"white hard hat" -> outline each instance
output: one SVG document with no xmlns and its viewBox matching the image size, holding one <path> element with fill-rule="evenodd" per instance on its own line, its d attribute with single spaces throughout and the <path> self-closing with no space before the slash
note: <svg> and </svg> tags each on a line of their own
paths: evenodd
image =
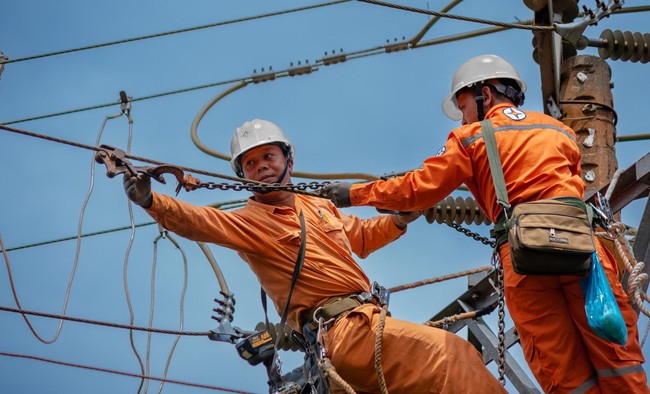
<svg viewBox="0 0 650 394">
<path fill-rule="evenodd" d="M 510 79 L 515 81 L 523 94 L 526 90 L 526 85 L 514 67 L 504 59 L 498 56 L 489 54 L 487 55 L 481 55 L 471 58 L 458 68 L 452 79 L 451 92 L 442 102 L 442 111 L 450 118 L 455 121 L 462 119 L 462 113 L 458 107 L 456 94 L 462 89 L 466 87 L 470 87 L 474 84 L 492 79 Z"/>
<path fill-rule="evenodd" d="M 291 159 L 295 154 L 295 148 L 285 136 L 283 132 L 278 126 L 271 122 L 259 119 L 254 119 L 245 123 L 236 129 L 232 139 L 230 149 L 232 157 L 230 161 L 232 169 L 238 176 L 242 177 L 243 173 L 241 165 L 241 158 L 249 150 L 258 146 L 269 144 L 279 144 Z"/>
</svg>

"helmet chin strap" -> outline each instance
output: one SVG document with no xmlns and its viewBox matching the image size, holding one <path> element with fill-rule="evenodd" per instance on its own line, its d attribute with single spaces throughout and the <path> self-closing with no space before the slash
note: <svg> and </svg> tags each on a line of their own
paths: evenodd
<svg viewBox="0 0 650 394">
<path fill-rule="evenodd" d="M 484 98 L 482 95 L 482 87 L 485 85 L 481 82 L 477 82 L 475 86 L 475 99 L 477 107 L 477 111 L 478 119 L 479 121 L 483 121 L 485 117 L 484 106 Z"/>
<path fill-rule="evenodd" d="M 287 158 L 284 170 L 275 182 L 272 182 L 272 184 L 277 184 L 279 185 L 286 175 L 288 173 L 289 165 L 291 158 L 287 156 Z M 261 191 L 258 193 L 262 194 L 266 194 L 270 192 L 271 192 L 271 190 L 267 190 L 265 191 Z"/>
<path fill-rule="evenodd" d="M 288 172 L 290 160 L 291 160 L 288 156 L 287 158 L 285 166 L 285 167 L 282 173 L 278 178 L 274 184 L 280 184 Z"/>
</svg>

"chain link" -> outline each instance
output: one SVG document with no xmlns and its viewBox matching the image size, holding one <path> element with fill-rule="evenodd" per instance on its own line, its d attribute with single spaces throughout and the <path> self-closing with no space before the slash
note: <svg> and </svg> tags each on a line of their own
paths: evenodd
<svg viewBox="0 0 650 394">
<path fill-rule="evenodd" d="M 298 193 L 305 192 L 310 189 L 313 190 L 317 190 L 332 182 L 327 181 L 325 182 L 314 182 L 293 184 L 289 183 L 284 185 L 275 184 L 253 183 L 228 183 L 224 182 L 220 183 L 212 182 L 202 182 L 195 187 L 198 188 L 204 188 L 209 190 L 213 190 L 217 189 L 223 191 L 231 190 L 238 191 L 260 192 L 262 193 L 276 191 L 289 191 Z"/>
<path fill-rule="evenodd" d="M 476 233 L 453 222 L 449 223 L 445 222 L 448 226 L 453 228 L 458 231 L 473 239 L 481 242 L 486 245 L 488 245 L 495 249 L 496 246 L 496 241 L 491 241 L 491 240 Z"/>
<path fill-rule="evenodd" d="M 492 264 L 495 269 L 497 274 L 496 281 L 496 285 L 499 296 L 498 303 L 498 361 L 497 359 L 499 377 L 499 381 L 504 387 L 506 383 L 505 378 L 505 354 L 506 350 L 505 341 L 505 319 L 504 296 L 504 275 L 498 251 L 495 248 L 492 258 Z"/>
</svg>

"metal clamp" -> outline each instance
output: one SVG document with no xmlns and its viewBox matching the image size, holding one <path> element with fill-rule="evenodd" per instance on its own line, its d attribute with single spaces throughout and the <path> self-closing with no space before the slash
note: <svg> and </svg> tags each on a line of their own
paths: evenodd
<svg viewBox="0 0 650 394">
<path fill-rule="evenodd" d="M 390 291 L 384 287 L 380 285 L 375 281 L 372 286 L 372 293 L 375 298 L 377 298 L 378 302 L 383 306 L 384 305 L 388 305 L 389 303 L 390 295 Z"/>
<path fill-rule="evenodd" d="M 131 176 L 136 176 L 139 174 L 144 174 L 163 184 L 167 184 L 162 174 L 169 173 L 174 175 L 178 183 L 176 190 L 177 195 L 181 188 L 190 182 L 194 179 L 189 174 L 185 176 L 183 171 L 177 167 L 170 165 L 160 165 L 155 167 L 147 166 L 134 166 L 127 158 L 127 153 L 118 148 L 109 145 L 101 144 L 94 157 L 96 162 L 105 165 L 107 169 L 106 174 L 110 179 L 117 175 L 128 172 Z"/>
</svg>

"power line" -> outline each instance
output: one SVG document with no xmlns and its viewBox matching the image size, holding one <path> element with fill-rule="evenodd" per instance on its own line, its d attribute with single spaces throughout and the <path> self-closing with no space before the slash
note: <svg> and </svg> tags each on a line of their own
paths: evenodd
<svg viewBox="0 0 650 394">
<path fill-rule="evenodd" d="M 141 101 L 204 89 L 239 82 L 253 82 L 253 76 L 233 79 L 176 90 L 130 99 L 131 102 Z M 470 38 L 485 34 L 489 34 L 499 32 L 509 28 L 495 28 L 493 27 L 445 37 L 442 40 L 436 39 L 420 42 L 417 46 L 410 48 L 412 49 L 452 42 L 458 40 Z M 119 104 L 120 100 L 117 101 L 53 113 L 18 119 L 0 123 L 0 125 L 7 125 L 49 118 L 108 107 Z M 387 53 L 384 46 L 378 46 L 371 48 L 357 51 L 346 54 L 346 60 L 353 60 Z M 274 79 L 290 76 L 290 69 L 287 69 L 274 73 Z M 313 66 L 328 65 L 332 65 L 336 63 L 329 63 L 322 59 L 318 59 Z"/>
<path fill-rule="evenodd" d="M 170 330 L 136 326 L 88 319 L 72 317 L 65 315 L 54 314 L 43 312 L 33 311 L 15 308 L 0 306 L 0 311 L 4 311 L 8 312 L 17 313 L 49 318 L 96 325 L 117 328 L 156 333 L 173 335 L 196 336 L 208 336 L 210 332 L 209 331 L 203 332 Z"/>
<path fill-rule="evenodd" d="M 38 242 L 14 247 L 6 249 L 6 252 L 14 251 L 57 243 L 63 242 L 79 238 L 84 238 L 98 235 L 102 235 L 131 229 L 131 226 L 123 226 L 120 227 L 93 232 L 85 233 L 80 236 L 75 235 L 73 236 L 69 236 L 52 240 Z M 209 206 L 221 209 L 231 209 L 241 207 L 247 200 L 235 200 L 214 204 L 210 204 Z M 158 224 L 154 221 L 141 223 L 133 225 L 136 228 Z"/>
<path fill-rule="evenodd" d="M 80 237 L 75 235 L 57 239 L 29 244 L 24 245 L 10 248 L 7 248 L 6 251 L 8 252 L 51 244 L 56 243 L 72 240 L 79 238 L 84 238 L 93 236 L 97 235 L 101 235 L 124 230 L 131 229 L 131 226 L 125 226 L 121 227 L 82 234 Z M 134 226 L 136 228 L 152 225 L 158 223 L 154 221 L 150 221 L 152 222 L 141 223 Z"/>
<path fill-rule="evenodd" d="M 222 387 L 188 382 L 171 379 L 163 379 L 151 376 L 143 375 L 109 369 L 56 360 L 35 356 L 14 353 L 0 352 L 1 357 L 2 356 L 27 359 L 51 363 L 66 366 L 114 374 L 131 377 L 140 378 L 181 385 L 199 388 L 242 394 L 254 394 L 254 393 L 238 390 L 230 389 Z"/>
<path fill-rule="evenodd" d="M 3 130 L 36 138 L 42 139 L 93 151 L 101 151 L 100 147 L 85 144 L 56 137 L 41 134 L 25 130 L 17 129 L 0 124 L 0 130 Z M 229 180 L 247 182 L 263 185 L 263 183 L 212 172 L 202 170 L 189 167 L 173 165 L 175 167 L 184 171 L 193 172 L 197 174 L 205 175 Z M 170 164 L 167 163 L 143 157 L 126 154 L 125 157 L 130 159 L 157 165 Z"/>
<path fill-rule="evenodd" d="M 463 21 L 483 24 L 503 27 L 537 31 L 551 31 L 555 30 L 555 26 L 539 26 L 513 23 L 509 23 L 476 18 L 433 11 L 416 8 L 374 0 L 358 0 L 358 1 L 370 4 L 406 11 L 430 15 L 433 16 Z"/>
<path fill-rule="evenodd" d="M 553 30 L 553 26 L 531 26 L 531 23 L 524 22 L 518 23 L 505 23 L 479 19 L 401 6 L 370 0 L 358 0 L 364 2 L 374 4 L 442 17 L 452 18 L 472 22 L 496 25 L 498 27 L 473 31 L 417 43 L 409 49 L 420 48 L 474 37 L 486 34 L 494 33 L 513 28 L 532 30 Z M 97 109 L 104 108 L 118 104 L 120 100 L 113 102 L 41 115 L 4 122 L 0 125 L 7 125 L 65 115 Z M 250 80 L 250 77 L 218 82 L 165 92 L 132 99 L 131 102 L 140 101 L 199 90 L 222 85 Z M 383 52 L 384 47 L 380 46 L 364 50 L 353 52 L 354 56 L 347 56 L 346 60 L 350 60 L 377 55 Z M 650 6 L 640 6 L 618 9 L 612 14 L 644 12 L 650 11 Z M 342 0 L 340 1 L 313 6 L 314 7 L 340 3 L 350 0 Z M 321 59 L 316 63 L 328 65 Z M 16 58 L 13 62 L 21 60 Z"/>
<path fill-rule="evenodd" d="M 19 58 L 11 60 L 1 61 L 0 59 L 0 64 L 14 63 L 53 56 L 93 49 L 126 43 L 143 40 L 172 35 L 226 25 L 232 24 L 286 14 L 338 4 L 352 1 L 350 0 L 339 0 L 330 2 L 281 11 L 269 13 L 248 17 L 199 26 L 159 33 L 119 40 L 98 44 L 47 53 Z"/>
</svg>

